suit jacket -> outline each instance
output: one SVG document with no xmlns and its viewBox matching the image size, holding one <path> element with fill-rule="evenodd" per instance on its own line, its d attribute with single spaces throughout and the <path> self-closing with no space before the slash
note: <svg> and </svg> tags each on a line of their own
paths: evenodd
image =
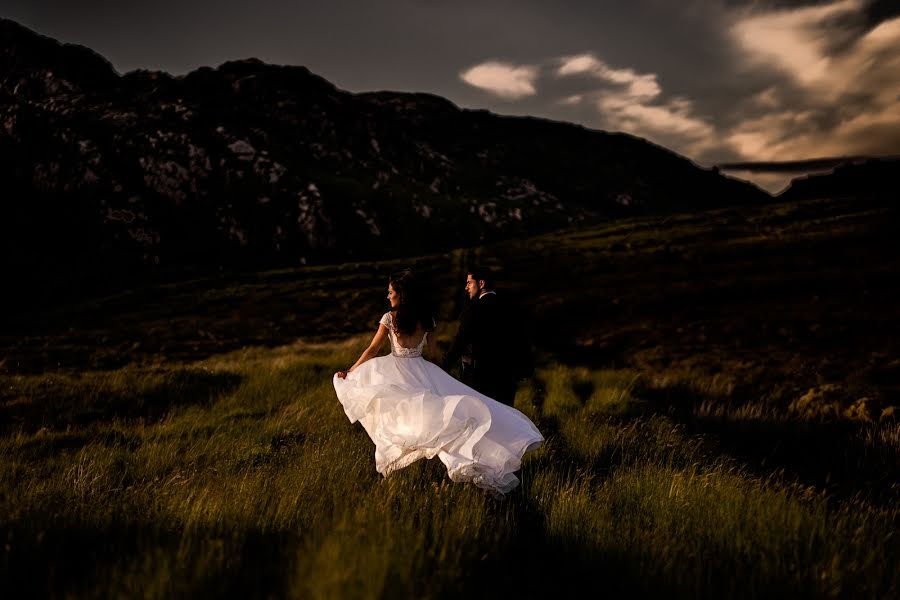
<svg viewBox="0 0 900 600">
<path fill-rule="evenodd" d="M 445 355 L 444 366 L 447 371 L 459 358 L 464 360 L 463 379 L 480 380 L 487 378 L 499 381 L 515 381 L 515 366 L 513 362 L 516 355 L 512 346 L 522 337 L 516 333 L 521 324 L 515 323 L 513 315 L 503 298 L 495 294 L 488 294 L 470 302 L 461 316 L 458 331 L 449 349 Z"/>
</svg>

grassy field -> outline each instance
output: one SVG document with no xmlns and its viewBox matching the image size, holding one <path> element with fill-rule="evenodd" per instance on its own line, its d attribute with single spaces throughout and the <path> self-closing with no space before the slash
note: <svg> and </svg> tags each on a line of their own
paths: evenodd
<svg viewBox="0 0 900 600">
<path fill-rule="evenodd" d="M 0 538 L 0 596 L 459 597 L 572 595 L 623 596 L 641 592 L 670 597 L 829 597 L 884 598 L 900 596 L 900 425 L 892 412 L 900 405 L 899 293 L 893 289 L 900 270 L 896 209 L 873 203 L 828 200 L 635 220 L 404 261 L 319 266 L 263 273 L 225 274 L 144 286 L 24 316 L 0 335 Z M 389 272 L 411 264 L 441 291 L 439 341 L 450 343 L 466 264 L 472 259 L 502 268 L 504 289 L 523 303 L 540 362 L 535 376 L 521 385 L 516 402 L 548 438 L 544 448 L 526 458 L 522 485 L 503 502 L 448 479 L 437 461 L 421 461 L 384 479 L 374 471 L 373 446 L 359 425 L 349 425 L 334 395 L 330 374 L 356 360 L 384 309 L 383 290 Z"/>
</svg>

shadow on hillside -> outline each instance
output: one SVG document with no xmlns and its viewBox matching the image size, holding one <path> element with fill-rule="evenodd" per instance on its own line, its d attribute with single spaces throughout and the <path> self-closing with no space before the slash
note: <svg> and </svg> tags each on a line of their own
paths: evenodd
<svg viewBox="0 0 900 600">
<path fill-rule="evenodd" d="M 776 476 L 780 479 L 816 487 L 839 499 L 847 499 L 863 492 L 869 501 L 882 503 L 896 500 L 897 475 L 900 471 L 900 455 L 895 448 L 882 448 L 880 452 L 866 442 L 865 432 L 876 424 L 849 420 L 811 421 L 781 417 L 762 418 L 758 417 L 714 416 L 699 414 L 699 406 L 723 400 L 708 397 L 683 387 L 662 389 L 642 389 L 637 392 L 651 411 L 663 415 L 684 427 L 687 434 L 700 435 L 716 451 L 731 457 L 760 477 Z"/>
<path fill-rule="evenodd" d="M 55 429 L 79 428 L 100 422 L 135 419 L 153 421 L 161 419 L 173 409 L 188 406 L 209 406 L 222 396 L 236 389 L 242 380 L 241 376 L 233 373 L 208 371 L 204 369 L 187 368 L 156 375 L 150 374 L 124 382 L 112 382 L 98 375 L 94 375 L 97 379 L 71 379 L 47 377 L 27 386 L 12 379 L 0 398 L 0 430 L 16 430 L 35 431 L 42 428 Z"/>
<path fill-rule="evenodd" d="M 296 342 L 299 337 L 310 342 L 330 342 L 346 340 L 347 332 L 325 328 L 312 334 L 303 328 L 286 327 L 278 330 L 262 327 L 252 336 L 245 333 L 222 333 L 214 325 L 195 334 L 184 334 L 188 329 L 173 319 L 166 332 L 155 337 L 146 332 L 136 334 L 129 332 L 128 338 L 114 336 L 108 339 L 96 332 L 72 330 L 55 340 L 39 339 L 24 342 L 18 347 L 5 349 L 5 360 L 0 355 L 0 373 L 20 375 L 38 375 L 55 372 L 76 373 L 83 370 L 98 371 L 113 371 L 132 365 L 163 363 L 174 365 L 194 363 L 248 347 L 256 347 L 272 349 Z M 103 344 L 96 343 L 95 338 L 103 338 Z M 179 339 L 180 335 L 188 339 Z"/>
<path fill-rule="evenodd" d="M 36 536 L 31 522 L 44 522 L 45 515 L 39 514 L 10 525 L 6 531 L 7 539 L 14 540 L 15 549 L 0 566 L 0 576 L 10 597 L 48 597 L 92 595 L 102 590 L 113 595 L 134 595 L 128 580 L 135 570 L 169 575 L 155 582 L 157 595 L 166 589 L 175 596 L 216 597 L 277 597 L 285 594 L 294 573 L 284 562 L 297 545 L 295 532 L 242 530 L 240 536 L 211 527 L 205 532 L 191 531 L 192 549 L 184 554 L 185 531 L 165 523 L 143 524 L 137 521 L 121 522 L 116 520 L 102 525 L 48 525 Z M 236 565 L 233 561 L 215 565 L 222 555 L 240 558 Z"/>
</svg>

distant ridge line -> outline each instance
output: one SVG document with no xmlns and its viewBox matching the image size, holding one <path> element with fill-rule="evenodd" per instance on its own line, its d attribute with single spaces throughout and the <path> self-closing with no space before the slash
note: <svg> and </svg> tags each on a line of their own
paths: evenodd
<svg viewBox="0 0 900 600">
<path fill-rule="evenodd" d="M 729 171 L 774 172 L 799 172 L 811 170 L 822 170 L 832 168 L 845 163 L 857 163 L 872 160 L 893 160 L 900 159 L 900 154 L 891 156 L 859 156 L 827 157 L 803 160 L 789 161 L 747 162 L 726 163 L 715 165 L 717 169 Z"/>
</svg>

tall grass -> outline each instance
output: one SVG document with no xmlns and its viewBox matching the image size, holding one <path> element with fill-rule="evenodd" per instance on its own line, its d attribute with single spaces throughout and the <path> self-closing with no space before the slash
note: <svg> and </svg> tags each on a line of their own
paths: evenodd
<svg viewBox="0 0 900 600">
<path fill-rule="evenodd" d="M 142 287 L 17 319 L 16 328 L 0 335 L 0 597 L 456 597 L 660 596 L 697 598 L 786 597 L 900 597 L 900 430 L 892 413 L 897 407 L 897 257 L 892 208 L 845 200 L 819 200 L 636 219 L 404 261 L 326 265 L 262 273 L 236 273 Z M 374 471 L 373 445 L 359 425 L 349 424 L 333 393 L 331 373 L 352 364 L 365 344 L 377 318 L 387 274 L 410 264 L 447 292 L 437 309 L 444 320 L 459 313 L 459 274 L 471 260 L 504 267 L 504 289 L 523 301 L 541 354 L 536 375 L 520 386 L 516 405 L 543 431 L 547 443 L 522 464 L 522 485 L 501 502 L 468 485 L 452 484 L 438 461 L 421 461 L 384 479 Z"/>
<path fill-rule="evenodd" d="M 524 461 L 522 486 L 500 502 L 471 486 L 450 483 L 438 461 L 421 461 L 384 479 L 374 471 L 372 444 L 359 426 L 348 424 L 331 387 L 331 372 L 350 363 L 366 340 L 359 336 L 343 343 L 295 344 L 273 349 L 253 348 L 190 364 L 138 367 L 84 373 L 2 377 L 4 425 L 0 439 L 0 511 L 3 543 L 0 576 L 4 596 L 139 596 L 431 597 L 513 594 L 529 597 L 585 589 L 589 595 L 622 595 L 635 591 L 687 597 L 834 596 L 883 598 L 898 593 L 898 505 L 872 503 L 862 496 L 840 501 L 813 487 L 755 474 L 640 398 L 646 387 L 640 374 L 629 370 L 592 371 L 550 363 L 520 390 L 516 403 L 546 433 L 547 445 Z M 860 434 L 871 452 L 896 457 L 896 427 L 885 425 Z"/>
</svg>

